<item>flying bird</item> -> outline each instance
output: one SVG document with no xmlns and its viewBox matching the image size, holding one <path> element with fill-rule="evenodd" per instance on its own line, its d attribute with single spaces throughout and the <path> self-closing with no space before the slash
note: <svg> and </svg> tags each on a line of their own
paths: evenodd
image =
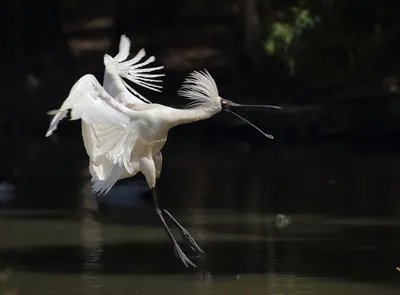
<svg viewBox="0 0 400 295">
<path fill-rule="evenodd" d="M 59 122 L 67 116 L 70 110 L 70 120 L 81 120 L 83 141 L 89 160 L 89 170 L 92 177 L 93 191 L 99 195 L 107 193 L 118 180 L 135 176 L 139 171 L 143 174 L 151 191 L 153 203 L 157 214 L 173 244 L 175 253 L 185 266 L 197 267 L 181 249 L 165 221 L 163 215 L 169 217 L 179 229 L 182 237 L 196 253 L 204 253 L 186 229 L 165 209 L 161 209 L 159 205 L 155 187 L 156 181 L 160 176 L 162 165 L 162 157 L 161 150 L 166 142 L 169 130 L 176 126 L 206 119 L 224 110 L 232 113 L 258 130 L 266 137 L 273 138 L 235 112 L 232 108 L 248 106 L 254 107 L 277 108 L 281 107 L 269 105 L 241 105 L 220 97 L 215 81 L 207 71 L 194 71 L 189 74 L 177 94 L 191 101 L 183 110 L 159 104 L 152 103 L 129 85 L 125 79 L 150 90 L 161 92 L 162 87 L 159 83 L 164 74 L 152 72 L 163 69 L 163 66 L 153 67 L 147 66 L 155 61 L 154 55 L 142 61 L 146 54 L 145 50 L 141 49 L 133 58 L 129 59 L 131 42 L 126 36 L 122 35 L 120 41 L 118 54 L 112 58 L 109 54 L 104 55 L 105 72 L 102 86 L 92 74 L 87 74 L 80 78 L 73 86 L 68 96 L 59 109 L 47 112 L 50 115 L 54 115 L 45 137 L 50 136 L 57 128 Z"/>
</svg>

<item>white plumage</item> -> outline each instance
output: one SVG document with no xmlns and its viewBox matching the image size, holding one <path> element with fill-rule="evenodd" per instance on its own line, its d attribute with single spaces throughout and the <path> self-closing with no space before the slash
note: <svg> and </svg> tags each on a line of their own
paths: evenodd
<svg viewBox="0 0 400 295">
<path fill-rule="evenodd" d="M 177 125 L 207 118 L 221 110 L 220 100 L 215 82 L 209 73 L 194 72 L 186 79 L 179 94 L 193 101 L 188 109 L 177 109 L 157 104 L 153 104 L 130 86 L 123 78 L 154 91 L 160 91 L 161 86 L 156 84 L 164 74 L 157 74 L 149 73 L 163 68 L 162 66 L 145 68 L 156 59 L 152 56 L 145 61 L 140 62 L 145 56 L 145 49 L 140 50 L 132 59 L 127 60 L 130 49 L 130 40 L 123 35 L 120 42 L 119 52 L 114 58 L 106 54 L 104 58 L 105 71 L 102 87 L 93 75 L 88 74 L 79 79 L 72 88 L 67 98 L 59 110 L 48 112 L 55 115 L 45 136 L 50 136 L 56 129 L 59 122 L 66 117 L 68 110 L 71 110 L 71 120 L 82 119 L 82 134 L 86 150 L 90 160 L 89 169 L 92 176 L 93 188 L 96 193 L 102 194 L 107 193 L 119 179 L 133 176 L 140 171 L 144 174 L 150 187 L 154 187 L 156 178 L 160 175 L 162 163 L 161 149 L 165 143 L 169 129 Z"/>
<path fill-rule="evenodd" d="M 205 69 L 204 73 L 199 72 L 195 71 L 188 76 L 185 80 L 181 88 L 178 92 L 178 94 L 193 101 L 186 106 L 189 108 L 203 107 L 211 104 L 220 105 L 220 99 L 217 87 L 214 80 L 209 73 Z"/>
<path fill-rule="evenodd" d="M 162 165 L 162 157 L 161 150 L 167 139 L 168 131 L 175 126 L 209 118 L 223 109 L 229 110 L 228 105 L 242 106 L 223 99 L 219 95 L 215 81 L 207 71 L 191 73 L 184 82 L 178 94 L 191 101 L 184 110 L 152 103 L 127 83 L 124 79 L 151 90 L 160 92 L 162 87 L 159 83 L 163 74 L 151 73 L 164 67 L 147 67 L 156 59 L 152 56 L 141 62 L 146 54 L 143 48 L 132 58 L 128 59 L 130 52 L 130 40 L 123 34 L 120 41 L 118 54 L 114 58 L 106 53 L 104 57 L 105 72 L 102 86 L 93 75 L 88 74 L 80 78 L 73 86 L 67 98 L 59 109 L 48 112 L 53 118 L 45 136 L 50 136 L 57 128 L 59 122 L 67 116 L 68 110 L 71 110 L 71 120 L 82 119 L 82 135 L 85 148 L 90 160 L 89 169 L 92 177 L 93 189 L 97 194 L 106 194 L 119 179 L 131 177 L 139 172 L 143 173 L 151 190 L 156 211 L 174 245 L 175 252 L 186 266 L 190 265 L 195 266 L 183 253 L 163 219 L 162 212 L 168 215 L 180 230 L 183 237 L 196 252 L 203 253 L 188 232 L 165 209 L 161 211 L 158 205 L 155 189 L 156 179 L 160 177 Z"/>
</svg>

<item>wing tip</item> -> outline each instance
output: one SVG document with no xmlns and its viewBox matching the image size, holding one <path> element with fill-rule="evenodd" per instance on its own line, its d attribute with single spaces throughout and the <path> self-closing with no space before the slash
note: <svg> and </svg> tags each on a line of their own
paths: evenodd
<svg viewBox="0 0 400 295">
<path fill-rule="evenodd" d="M 146 51 L 145 48 L 141 48 L 137 53 L 138 56 L 138 54 L 145 55 L 146 55 Z"/>
<path fill-rule="evenodd" d="M 123 42 L 129 42 L 130 44 L 130 38 L 128 38 L 126 34 L 122 34 L 120 38 L 120 43 Z"/>
<path fill-rule="evenodd" d="M 46 114 L 51 116 L 52 115 L 56 115 L 59 111 L 59 109 L 55 109 L 51 110 L 47 112 L 46 113 Z"/>
<path fill-rule="evenodd" d="M 93 182 L 92 188 L 93 192 L 99 196 L 103 196 L 107 194 L 111 189 L 113 186 L 113 184 L 110 184 L 103 180 L 93 180 L 92 178 L 92 184 Z"/>
</svg>

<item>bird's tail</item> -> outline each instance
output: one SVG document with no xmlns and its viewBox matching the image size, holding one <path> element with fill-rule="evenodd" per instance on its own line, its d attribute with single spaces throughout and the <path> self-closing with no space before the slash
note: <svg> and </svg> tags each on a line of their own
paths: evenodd
<svg viewBox="0 0 400 295">
<path fill-rule="evenodd" d="M 129 38 L 122 34 L 120 41 L 118 54 L 113 58 L 106 53 L 104 57 L 104 63 L 106 67 L 115 69 L 121 81 L 128 90 L 147 103 L 152 103 L 144 97 L 130 86 L 127 82 L 122 79 L 122 77 L 136 84 L 154 91 L 161 92 L 162 86 L 155 83 L 163 82 L 161 79 L 155 79 L 166 75 L 164 74 L 150 74 L 150 73 L 164 68 L 163 66 L 151 67 L 144 67 L 155 61 L 155 57 L 151 56 L 144 61 L 141 61 L 146 55 L 145 49 L 141 49 L 132 59 L 128 59 L 130 52 L 131 43 Z"/>
</svg>

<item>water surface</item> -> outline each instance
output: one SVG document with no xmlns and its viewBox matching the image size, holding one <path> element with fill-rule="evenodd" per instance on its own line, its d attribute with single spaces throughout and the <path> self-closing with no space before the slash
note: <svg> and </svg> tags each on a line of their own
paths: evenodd
<svg viewBox="0 0 400 295">
<path fill-rule="evenodd" d="M 400 264 L 400 212 L 398 172 L 400 165 L 400 153 L 387 147 L 370 148 L 351 145 L 323 144 L 304 146 L 263 145 L 246 142 L 227 143 L 217 142 L 185 143 L 173 141 L 165 147 L 163 172 L 158 187 L 160 201 L 191 233 L 206 254 L 197 258 L 185 244 L 181 244 L 183 249 L 197 265 L 197 269 L 185 268 L 174 256 L 172 246 L 146 198 L 148 193 L 142 178 L 121 182 L 99 206 L 91 194 L 80 142 L 60 139 L 52 144 L 29 140 L 28 148 L 34 156 L 26 157 L 25 168 L 16 167 L 19 176 L 14 200 L 3 204 L 0 219 L 0 294 L 194 294 L 355 294 L 400 294 L 400 272 L 395 270 Z"/>
</svg>

